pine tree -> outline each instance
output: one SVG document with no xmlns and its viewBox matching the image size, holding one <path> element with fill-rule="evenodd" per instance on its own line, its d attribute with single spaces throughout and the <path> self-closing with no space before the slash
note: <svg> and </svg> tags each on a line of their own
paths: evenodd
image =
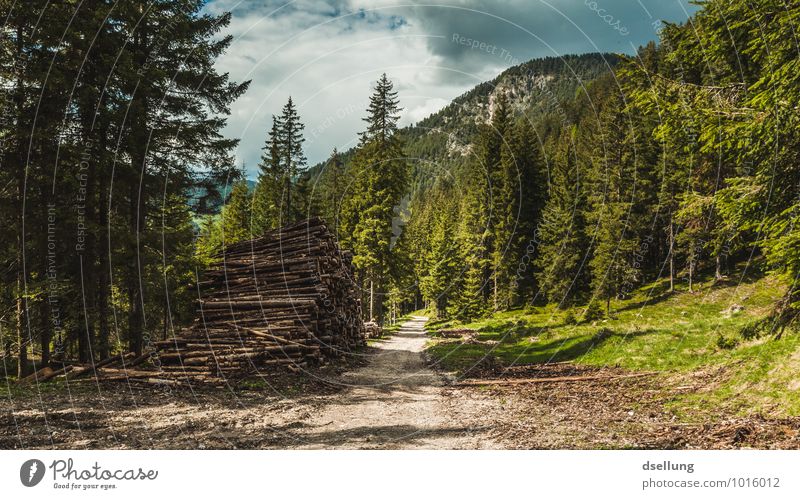
<svg viewBox="0 0 800 499">
<path fill-rule="evenodd" d="M 446 317 L 451 307 L 451 298 L 453 291 L 453 284 L 457 274 L 458 267 L 457 263 L 458 253 L 453 244 L 454 237 L 455 217 L 454 203 L 449 202 L 440 195 L 436 195 L 438 201 L 434 203 L 437 209 L 433 214 L 427 238 L 424 264 L 425 274 L 420 276 L 419 283 L 420 290 L 426 302 L 430 303 L 438 317 Z"/>
<path fill-rule="evenodd" d="M 610 314 L 610 303 L 612 298 L 623 295 L 633 289 L 640 277 L 640 271 L 636 264 L 636 252 L 639 245 L 636 227 L 639 220 L 633 220 L 636 197 L 644 186 L 639 184 L 636 143 L 629 143 L 629 117 L 619 112 L 625 104 L 612 94 L 597 104 L 601 108 L 597 121 L 585 125 L 583 132 L 588 149 L 585 156 L 589 163 L 586 168 L 590 187 L 587 194 L 587 211 L 585 217 L 587 224 L 587 235 L 593 239 L 589 264 L 593 297 L 606 303 L 606 312 Z"/>
<path fill-rule="evenodd" d="M 285 199 L 282 194 L 286 193 L 283 180 L 282 159 L 280 147 L 280 121 L 273 115 L 272 120 L 272 126 L 267 138 L 259 166 L 258 180 L 253 194 L 251 228 L 253 235 L 259 235 L 280 225 L 282 208 L 285 204 Z"/>
<path fill-rule="evenodd" d="M 575 146 L 575 131 L 573 127 L 560 137 L 552 163 L 552 172 L 548 189 L 549 193 L 543 212 L 538 234 L 539 240 L 536 277 L 542 292 L 549 302 L 556 303 L 562 307 L 569 306 L 583 289 L 585 279 L 582 263 L 586 250 L 583 213 L 585 194 L 583 187 L 583 180 L 577 164 Z"/>
<path fill-rule="evenodd" d="M 518 212 L 519 192 L 519 172 L 515 155 L 510 142 L 512 138 L 512 119 L 507 97 L 504 91 L 500 90 L 496 95 L 491 121 L 489 125 L 482 128 L 479 144 L 481 160 L 489 181 L 488 189 L 490 211 L 487 216 L 489 237 L 486 242 L 491 257 L 492 291 L 493 310 L 506 309 L 514 299 L 516 282 L 512 278 L 513 267 L 514 240 Z"/>
<path fill-rule="evenodd" d="M 339 233 L 339 221 L 341 205 L 345 192 L 346 185 L 345 170 L 344 164 L 336 148 L 334 148 L 320 175 L 319 185 L 320 195 L 320 206 L 322 217 L 328 224 L 336 235 Z"/>
<path fill-rule="evenodd" d="M 290 96 L 280 115 L 272 117 L 272 125 L 265 144 L 259 165 L 259 176 L 253 199 L 253 213 L 252 230 L 255 235 L 293 222 L 309 215 L 308 196 L 310 190 L 307 184 L 309 179 L 305 176 L 306 168 L 306 160 L 303 150 L 304 139 L 303 134 L 304 126 L 299 117 L 294 101 Z M 298 192 L 299 187 L 304 192 Z"/>
<path fill-rule="evenodd" d="M 131 231 L 129 263 L 125 287 L 128 295 L 128 339 L 131 351 L 140 353 L 145 345 L 146 313 L 145 306 L 151 286 L 143 286 L 144 277 L 141 272 L 155 261 L 158 255 L 153 250 L 159 239 L 157 234 L 147 232 L 152 207 L 162 196 L 158 188 L 169 177 L 168 187 L 178 194 L 186 191 L 192 184 L 191 164 L 206 164 L 210 169 L 229 170 L 236 168 L 229 153 L 238 141 L 221 136 L 229 104 L 247 89 L 249 82 L 242 84 L 231 82 L 227 74 L 221 74 L 214 70 L 214 62 L 230 45 L 232 36 L 217 39 L 217 35 L 230 21 L 230 14 L 211 16 L 200 12 L 205 3 L 200 0 L 186 0 L 181 2 L 156 1 L 146 8 L 138 4 L 120 4 L 116 11 L 118 25 L 130 30 L 130 40 L 120 58 L 123 69 L 133 76 L 122 82 L 122 91 L 130 97 L 126 123 L 124 149 L 130 160 L 128 168 L 119 175 L 127 188 L 128 222 Z M 168 29 L 171 36 L 164 37 L 157 34 Z"/>
<path fill-rule="evenodd" d="M 205 217 L 201 222 L 199 235 L 197 239 L 195 252 L 203 264 L 209 264 L 229 245 L 252 238 L 257 235 L 252 233 L 252 213 L 253 197 L 246 180 L 242 179 L 234 182 L 226 201 L 219 214 Z"/>
<path fill-rule="evenodd" d="M 491 238 L 489 222 L 491 200 L 490 191 L 487 185 L 484 169 L 478 162 L 470 162 L 464 174 L 464 188 L 459 209 L 457 231 L 455 238 L 459 261 L 463 263 L 454 279 L 453 301 L 448 313 L 464 321 L 482 316 L 487 308 L 486 297 L 491 271 L 490 251 L 488 243 Z"/>
<path fill-rule="evenodd" d="M 233 244 L 245 240 L 251 239 L 250 225 L 252 197 L 246 181 L 242 180 L 236 182 L 233 186 L 227 203 L 222 210 L 222 233 L 225 245 Z"/>
<path fill-rule="evenodd" d="M 382 296 L 391 260 L 392 220 L 394 216 L 394 207 L 398 205 L 407 188 L 408 174 L 400 142 L 396 134 L 400 111 L 394 86 L 384 73 L 377 83 L 371 97 L 366 119 L 367 129 L 360 134 L 361 140 L 351 165 L 353 182 L 342 209 L 342 223 L 343 243 L 354 250 L 354 264 L 364 278 L 365 286 L 369 293 L 370 317 L 383 321 Z"/>
<path fill-rule="evenodd" d="M 511 210 L 517 222 L 515 233 L 510 250 L 509 262 L 515 274 L 515 285 L 521 298 L 530 303 L 533 299 L 538 288 L 533 269 L 533 263 L 538 258 L 537 230 L 545 203 L 547 184 L 547 171 L 533 126 L 528 119 L 522 119 L 516 124 L 510 143 L 519 180 L 519 191 Z"/>
<path fill-rule="evenodd" d="M 302 210 L 299 210 L 297 205 L 292 203 L 292 195 L 294 188 L 294 184 L 300 174 L 304 172 L 306 167 L 306 160 L 302 147 L 304 140 L 303 135 L 304 125 L 300 120 L 295 104 L 290 96 L 278 120 L 278 137 L 273 136 L 272 140 L 277 142 L 277 147 L 280 153 L 280 171 L 285 201 L 281 214 L 282 224 L 287 224 L 295 221 L 302 217 Z"/>
</svg>

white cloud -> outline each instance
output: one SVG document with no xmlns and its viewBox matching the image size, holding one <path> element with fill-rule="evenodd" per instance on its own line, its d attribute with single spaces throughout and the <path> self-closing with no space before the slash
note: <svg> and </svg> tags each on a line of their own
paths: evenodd
<svg viewBox="0 0 800 499">
<path fill-rule="evenodd" d="M 407 108 L 402 117 L 402 123 L 416 123 L 446 106 L 451 101 L 443 98 L 426 98 L 422 104 Z"/>
<path fill-rule="evenodd" d="M 620 43 L 619 37 L 578 0 L 551 0 L 552 4 L 570 12 L 569 20 L 581 24 L 578 30 L 544 1 L 514 0 L 501 4 L 476 0 L 452 0 L 439 7 L 396 7 L 410 0 L 298 0 L 293 2 L 214 0 L 205 8 L 212 13 L 230 11 L 234 14 L 227 32 L 235 37 L 232 45 L 216 66 L 237 81 L 252 79 L 250 90 L 233 105 L 226 133 L 242 139 L 236 156 L 246 161 L 253 176 L 273 114 L 277 114 L 290 94 L 294 98 L 306 127 L 306 152 L 310 165 L 326 158 L 333 147 L 345 150 L 357 140 L 372 83 L 385 71 L 395 83 L 404 112 L 402 123 L 417 122 L 476 84 L 489 79 L 511 64 L 505 57 L 453 43 L 451 36 L 456 31 L 504 48 L 520 61 L 555 53 L 524 30 L 532 30 L 554 50 L 564 53 L 604 50 L 631 51 Z M 611 12 L 628 13 L 627 23 L 634 23 L 630 5 L 616 0 L 605 0 Z M 651 8 L 656 14 L 639 12 L 640 24 L 665 9 Z M 504 15 L 525 29 L 497 20 L 492 15 Z M 670 4 L 663 0 L 642 0 L 647 6 Z M 640 35 L 643 41 L 654 37 L 654 33 Z M 597 33 L 586 39 L 581 30 Z M 686 18 L 680 10 L 674 20 Z M 675 0 L 674 4 L 685 4 L 687 0 Z"/>
</svg>

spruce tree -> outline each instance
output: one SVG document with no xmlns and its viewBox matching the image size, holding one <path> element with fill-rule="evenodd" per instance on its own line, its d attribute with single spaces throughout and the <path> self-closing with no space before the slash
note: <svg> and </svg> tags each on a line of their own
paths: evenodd
<svg viewBox="0 0 800 499">
<path fill-rule="evenodd" d="M 280 121 L 273 115 L 271 129 L 267 137 L 259 165 L 259 171 L 257 183 L 253 194 L 252 205 L 251 230 L 254 235 L 261 235 L 267 231 L 278 227 L 281 219 L 282 207 L 286 203 L 283 195 L 285 187 L 283 182 L 282 159 L 280 144 Z"/>
<path fill-rule="evenodd" d="M 517 122 L 510 140 L 510 149 L 513 153 L 514 161 L 519 180 L 519 191 L 515 197 L 511 212 L 516 221 L 516 227 L 510 249 L 509 261 L 513 272 L 516 287 L 520 298 L 529 303 L 533 300 L 538 288 L 535 277 L 533 264 L 538 256 L 538 247 L 536 243 L 536 235 L 546 198 L 547 184 L 547 172 L 536 132 L 528 119 L 524 118 Z"/>
<path fill-rule="evenodd" d="M 425 274 L 421 276 L 419 282 L 420 290 L 428 303 L 433 305 L 433 309 L 438 317 L 446 317 L 451 306 L 451 296 L 453 292 L 453 285 L 459 265 L 457 264 L 458 254 L 453 244 L 455 223 L 454 209 L 457 205 L 437 195 L 436 212 L 432 214 L 433 218 L 426 243 L 425 262 Z"/>
<path fill-rule="evenodd" d="M 228 200 L 221 213 L 222 233 L 225 245 L 233 244 L 251 238 L 250 226 L 252 198 L 246 181 L 242 180 L 236 182 L 233 186 Z"/>
<path fill-rule="evenodd" d="M 455 239 L 458 250 L 458 259 L 462 264 L 454 281 L 454 289 L 452 303 L 449 314 L 463 320 L 474 319 L 484 314 L 487 308 L 486 296 L 491 276 L 491 255 L 488 243 L 491 239 L 489 222 L 491 198 L 485 171 L 481 164 L 473 160 L 467 165 L 464 175 L 464 191 L 461 198 Z"/>
<path fill-rule="evenodd" d="M 492 306 L 494 310 L 506 309 L 514 299 L 516 283 L 512 278 L 513 268 L 514 239 L 518 214 L 519 188 L 519 166 L 510 142 L 512 138 L 512 117 L 505 91 L 501 89 L 496 95 L 490 124 L 483 127 L 479 142 L 481 162 L 486 171 L 489 182 L 488 189 L 490 211 L 487 216 L 489 237 L 486 241 L 491 258 L 492 288 Z"/>
<path fill-rule="evenodd" d="M 360 134 L 360 142 L 351 166 L 353 182 L 343 206 L 342 229 L 343 243 L 354 250 L 354 265 L 358 268 L 369 296 L 371 318 L 383 320 L 382 295 L 391 262 L 392 220 L 394 216 L 394 207 L 398 205 L 407 188 L 408 174 L 400 142 L 396 134 L 400 108 L 392 83 L 384 73 L 375 86 L 364 120 L 367 124 L 366 130 Z"/>
<path fill-rule="evenodd" d="M 306 159 L 304 155 L 302 146 L 304 141 L 303 133 L 304 125 L 300 120 L 296 107 L 290 96 L 282 111 L 278 123 L 278 137 L 273 136 L 271 140 L 276 141 L 280 156 L 280 172 L 285 204 L 282 208 L 281 215 L 282 224 L 292 223 L 302 217 L 302 211 L 297 205 L 293 205 L 292 195 L 295 183 L 301 173 L 305 172 L 306 166 Z"/>
<path fill-rule="evenodd" d="M 586 250 L 584 214 L 583 210 L 585 199 L 583 180 L 578 167 L 575 148 L 575 129 L 571 128 L 563 133 L 558 142 L 552 164 L 552 172 L 548 189 L 548 198 L 544 208 L 538 234 L 538 257 L 536 261 L 536 275 L 541 291 L 548 301 L 566 307 L 572 304 L 585 284 L 584 270 L 582 263 Z"/>
<path fill-rule="evenodd" d="M 339 234 L 339 221 L 341 204 L 344 196 L 346 186 L 345 169 L 342 159 L 336 148 L 334 148 L 320 175 L 319 185 L 320 195 L 320 205 L 322 217 L 328 224 L 335 234 Z"/>
<path fill-rule="evenodd" d="M 593 298 L 605 303 L 609 315 L 611 298 L 630 292 L 639 280 L 640 270 L 636 265 L 636 252 L 639 245 L 636 225 L 641 220 L 632 220 L 640 214 L 634 212 L 635 198 L 644 186 L 639 184 L 636 146 L 629 141 L 629 117 L 619 111 L 625 106 L 618 97 L 611 94 L 598 103 L 600 110 L 598 118 L 595 122 L 585 124 L 581 136 L 586 137 L 583 141 L 588 147 L 584 155 L 589 187 L 587 194 L 586 233 L 593 241 L 589 263 Z"/>
</svg>

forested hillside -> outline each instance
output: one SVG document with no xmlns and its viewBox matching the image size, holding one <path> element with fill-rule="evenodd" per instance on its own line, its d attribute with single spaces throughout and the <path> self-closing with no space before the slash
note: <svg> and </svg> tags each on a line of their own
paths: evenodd
<svg viewBox="0 0 800 499">
<path fill-rule="evenodd" d="M 691 294 L 700 273 L 710 273 L 717 282 L 741 278 L 733 269 L 737 263 L 748 262 L 745 273 L 769 272 L 781 277 L 788 290 L 763 321 L 751 327 L 762 333 L 780 334 L 796 317 L 797 230 L 794 225 L 797 186 L 795 110 L 785 109 L 799 91 L 793 69 L 797 64 L 787 35 L 794 11 L 765 5 L 751 11 L 739 2 L 708 2 L 688 25 L 665 25 L 660 43 L 642 47 L 636 56 L 623 58 L 613 71 L 598 76 L 542 117 L 517 115 L 513 102 L 517 92 L 495 88 L 490 124 L 481 124 L 464 166 L 433 177 L 431 189 L 412 199 L 410 221 L 403 235 L 408 264 L 396 289 L 409 302 L 416 291 L 438 316 L 468 319 L 513 307 L 552 303 L 564 308 L 583 304 L 587 317 L 612 314 L 611 300 L 628 298 L 637 288 L 665 277 L 671 293 L 680 280 Z M 756 27 L 768 18 L 767 35 Z M 724 18 L 742 20 L 732 28 Z"/>
<path fill-rule="evenodd" d="M 792 27 L 800 8 L 770 1 L 751 6 L 739 1 L 711 0 L 685 25 L 664 25 L 659 42 L 640 48 L 636 55 L 589 54 L 534 60 L 508 70 L 454 100 L 441 111 L 408 128 L 398 128 L 403 102 L 388 74 L 375 81 L 356 149 L 333 153 L 326 163 L 308 169 L 302 116 L 292 98 L 272 117 L 254 187 L 244 181 L 230 154 L 236 140 L 221 136 L 230 104 L 248 88 L 215 71 L 214 62 L 232 41 L 218 35 L 231 17 L 202 14 L 203 1 L 156 2 L 151 10 L 99 0 L 83 3 L 75 22 L 70 8 L 31 2 L 24 8 L 4 2 L 8 17 L 2 40 L 2 153 L 0 217 L 7 235 L 0 244 L 0 312 L 6 357 L 17 356 L 22 374 L 31 355 L 43 363 L 54 353 L 84 360 L 122 350 L 143 351 L 152 337 L 167 337 L 193 316 L 193 282 L 223 247 L 312 215 L 321 215 L 353 257 L 367 315 L 380 321 L 423 306 L 442 319 L 471 320 L 509 309 L 535 306 L 580 307 L 587 318 L 614 315 L 613 303 L 662 278 L 671 294 L 681 282 L 691 294 L 700 275 L 712 275 L 716 283 L 738 278 L 733 269 L 772 274 L 788 289 L 751 331 L 779 336 L 795 321 L 800 234 L 794 224 L 798 204 L 797 131 L 798 73 Z M 198 232 L 192 221 L 219 206 L 220 185 L 232 184 L 220 214 L 204 218 Z"/>
<path fill-rule="evenodd" d="M 565 449 L 657 449 L 800 448 L 800 291 L 800 63 L 797 32 L 800 2 L 787 0 L 670 2 L 580 2 L 561 12 L 541 2 L 381 2 L 380 7 L 358 9 L 353 2 L 227 2 L 203 0 L 0 0 L 0 425 L 0 449 L 328 449 Z M 538 54 L 545 45 L 587 51 L 627 50 L 624 54 L 595 52 L 529 60 L 468 89 L 463 78 L 516 61 L 493 53 Z M 405 122 L 419 107 L 462 92 L 439 111 L 413 124 Z M 756 486 L 777 470 L 730 478 Z M 41 462 L 29 459 L 19 474 L 25 480 Z M 533 41 L 524 25 L 545 22 Z M 678 483 L 678 475 L 648 475 L 644 477 Z"/>
<path fill-rule="evenodd" d="M 490 81 L 484 82 L 456 98 L 444 108 L 419 122 L 398 130 L 398 136 L 403 143 L 403 150 L 411 165 L 411 193 L 423 189 L 435 178 L 451 168 L 456 168 L 464 164 L 471 155 L 481 125 L 490 121 L 496 96 L 502 93 L 506 95 L 514 116 L 523 116 L 544 129 L 554 126 L 559 121 L 565 119 L 563 104 L 572 100 L 579 90 L 601 75 L 610 72 L 619 63 L 619 56 L 612 54 L 585 54 L 537 59 L 510 68 Z M 326 161 L 309 168 L 309 175 L 316 178 L 325 167 Z M 349 163 L 355 149 L 339 152 L 339 159 L 345 164 Z"/>
</svg>

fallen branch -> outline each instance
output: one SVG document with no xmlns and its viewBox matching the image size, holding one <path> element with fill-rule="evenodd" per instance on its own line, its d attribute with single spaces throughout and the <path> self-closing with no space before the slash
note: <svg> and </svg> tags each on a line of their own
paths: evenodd
<svg viewBox="0 0 800 499">
<path fill-rule="evenodd" d="M 544 378 L 500 379 L 481 380 L 479 379 L 462 381 L 455 384 L 455 386 L 481 386 L 508 385 L 565 382 L 598 381 L 651 376 L 658 374 L 654 372 L 641 373 L 609 376 L 573 376 Z"/>
</svg>

